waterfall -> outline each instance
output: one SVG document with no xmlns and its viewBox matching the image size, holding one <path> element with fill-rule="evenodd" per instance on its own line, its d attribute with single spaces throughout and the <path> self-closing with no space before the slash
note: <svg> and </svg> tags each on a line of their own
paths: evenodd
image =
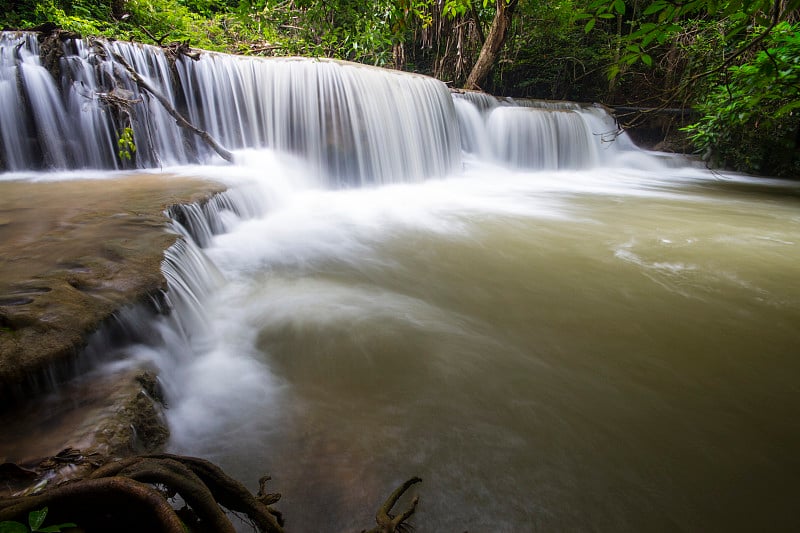
<svg viewBox="0 0 800 533">
<path fill-rule="evenodd" d="M 331 188 L 411 182 L 452 175 L 461 169 L 464 155 L 515 169 L 580 169 L 610 163 L 618 153 L 637 151 L 624 134 L 618 136 L 613 118 L 603 108 L 572 103 L 498 98 L 486 94 L 451 92 L 443 83 L 428 77 L 338 61 L 291 58 L 253 58 L 206 52 L 193 56 L 168 57 L 163 48 L 124 42 L 67 38 L 56 44 L 58 51 L 46 50 L 35 33 L 0 31 L 0 171 L 150 168 L 220 162 L 214 152 L 193 134 L 179 127 L 160 102 L 138 86 L 118 59 L 120 56 L 196 126 L 237 152 L 237 162 L 253 168 L 251 151 L 261 149 L 292 155 L 297 165 L 303 165 L 292 179 L 312 175 Z M 268 164 L 256 178 L 273 178 L 269 187 L 256 189 L 238 186 L 203 203 L 174 206 L 166 213 L 184 239 L 167 251 L 162 269 L 170 287 L 162 305 L 174 310 L 169 336 L 202 338 L 202 301 L 214 285 L 213 269 L 198 249 L 210 245 L 214 236 L 228 231 L 230 222 L 264 214 L 275 179 Z M 133 332 L 143 328 L 142 311 L 125 311 L 118 315 L 108 334 L 101 330 L 85 351 L 89 367 L 97 365 L 93 353 L 110 352 L 107 339 L 114 337 L 135 343 Z M 125 161 L 119 154 L 118 139 L 123 128 L 132 128 L 136 150 L 133 161 Z M 60 378 L 44 377 L 40 390 L 79 372 L 77 367 L 57 372 Z M 45 58 L 58 57 L 57 69 L 47 70 Z"/>
<path fill-rule="evenodd" d="M 620 153 L 639 153 L 603 108 L 572 103 L 500 98 L 478 93 L 455 93 L 433 78 L 337 61 L 290 58 L 252 58 L 207 52 L 170 58 L 162 48 L 132 43 L 67 38 L 59 42 L 56 54 L 44 49 L 35 33 L 0 31 L 0 171 L 148 168 L 219 162 L 217 156 L 197 136 L 180 128 L 159 101 L 138 87 L 118 58 L 129 64 L 189 120 L 237 153 L 238 162 L 254 169 L 251 152 L 264 148 L 275 154 L 291 154 L 295 165 L 304 165 L 290 176 L 299 181 L 309 174 L 331 188 L 411 182 L 452 175 L 461 169 L 464 155 L 515 169 L 579 169 L 612 163 Z M 229 230 L 229 221 L 251 218 L 264 212 L 276 177 L 266 164 L 255 179 L 272 179 L 269 187 L 253 190 L 238 186 L 203 203 L 172 207 L 167 214 L 185 239 L 168 251 L 162 268 L 171 288 L 165 302 L 181 320 L 202 324 L 203 287 L 214 285 L 199 248 L 209 246 L 213 237 Z M 117 141 L 124 126 L 132 128 L 136 149 L 133 162 L 121 158 Z M 58 58 L 57 69 L 48 70 L 43 57 Z M 171 329 L 186 332 L 186 325 L 178 323 Z M 109 351 L 100 340 L 100 348 L 86 353 Z M 124 323 L 141 323 L 139 316 Z"/>
<path fill-rule="evenodd" d="M 134 82 L 116 57 L 121 57 L 193 123 L 231 150 L 266 148 L 299 156 L 330 187 L 410 182 L 449 175 L 460 168 L 463 153 L 520 169 L 577 169 L 607 164 L 618 152 L 636 150 L 604 109 L 572 103 L 499 98 L 477 93 L 451 93 L 444 84 L 432 78 L 338 61 L 291 58 L 256 58 L 204 52 L 193 58 L 183 55 L 170 59 L 162 48 L 117 41 L 65 39 L 61 44 L 57 81 L 42 63 L 43 51 L 34 33 L 0 33 L 0 170 L 97 169 L 146 168 L 215 162 L 217 157 L 196 135 L 179 127 L 161 104 Z M 116 142 L 126 126 L 132 128 L 136 151 L 132 161 L 123 160 Z"/>
<path fill-rule="evenodd" d="M 95 168 L 117 169 L 123 166 L 116 144 L 120 130 L 130 125 L 136 146 L 135 165 L 143 168 L 212 161 L 213 156 L 198 138 L 179 128 L 157 100 L 139 89 L 114 56 L 121 56 L 197 126 L 205 130 L 230 149 L 271 148 L 299 155 L 333 186 L 415 181 L 452 172 L 460 164 L 460 144 L 453 103 L 446 86 L 431 78 L 388 71 L 337 61 L 245 58 L 205 52 L 197 60 L 181 55 L 172 64 L 161 48 L 130 43 L 68 39 L 64 41 L 60 66 L 62 77 L 60 86 L 42 64 L 40 45 L 32 34 L 5 32 L 0 39 L 0 132 L 0 159 L 5 170 Z M 113 107 L 112 102 L 127 101 L 122 107 Z"/>
<path fill-rule="evenodd" d="M 612 117 L 602 107 L 581 105 L 577 103 L 505 98 L 496 98 L 487 94 L 466 92 L 454 94 L 461 133 L 462 149 L 466 152 L 513 168 L 540 170 L 567 169 L 582 169 L 610 163 L 622 152 L 638 150 L 624 132 L 620 131 Z"/>
<path fill-rule="evenodd" d="M 136 170 L 125 186 L 145 196 L 121 196 L 113 210 L 101 211 L 106 195 L 121 195 L 123 185 L 111 178 L 85 196 L 86 177 L 103 178 L 116 171 L 153 168 L 158 182 L 178 178 L 183 199 L 201 178 L 204 190 L 229 190 L 197 203 L 166 208 L 178 241 L 164 252 L 160 268 L 166 283 L 107 320 L 74 357 L 42 369 L 0 397 L 26 400 L 51 391 L 78 408 L 95 377 L 144 367 L 155 370 L 168 402 L 169 451 L 208 459 L 251 488 L 265 472 L 275 473 L 275 489 L 294 496 L 279 505 L 296 530 L 358 530 L 370 519 L 366 512 L 405 475 L 425 478 L 417 524 L 422 531 L 648 529 L 656 522 L 672 529 L 736 529 L 744 515 L 730 517 L 730 508 L 765 510 L 783 530 L 795 524 L 797 353 L 800 306 L 797 185 L 665 166 L 657 156 L 637 149 L 602 106 L 460 94 L 431 78 L 326 60 L 245 58 L 202 52 L 196 60 L 138 44 L 66 39 L 56 77 L 35 34 L 0 33 L 0 180 L 6 201 L 0 208 L 0 234 L 24 237 L 7 240 L 7 262 L 41 253 L 51 239 L 60 245 L 51 258 L 67 283 L 92 277 L 104 283 L 105 271 L 67 256 L 74 239 L 98 241 L 110 268 L 116 268 L 118 246 L 138 243 L 140 225 L 161 226 L 138 207 L 163 198 L 150 195 L 151 178 Z M 115 56 L 121 56 L 191 121 L 234 152 L 234 164 L 225 164 L 196 136 L 178 127 L 161 105 L 132 81 Z M 34 292 L 0 295 L 0 327 L 9 305 L 20 319 Z M 117 138 L 126 125 L 132 129 L 137 150 L 132 161 L 120 159 Z M 20 276 L 26 288 L 47 290 L 24 260 L 7 277 Z M 12 181 L 75 180 L 28 189 Z M 46 440 L 36 416 L 19 416 L 35 425 L 30 440 Z M 103 224 L 113 218 L 127 229 L 108 235 Z M 47 308 L 30 307 L 31 318 L 48 320 Z M 91 218 L 98 231 L 70 233 Z M 736 472 L 754 473 L 753 483 L 741 484 Z M 88 388 L 63 387 L 73 376 Z M 74 208 L 61 197 L 62 189 L 75 197 Z M 76 212 L 58 219 L 52 207 Z M 108 107 L 113 99 L 128 101 L 129 107 Z M 754 528 L 765 513 L 750 513 Z"/>
</svg>

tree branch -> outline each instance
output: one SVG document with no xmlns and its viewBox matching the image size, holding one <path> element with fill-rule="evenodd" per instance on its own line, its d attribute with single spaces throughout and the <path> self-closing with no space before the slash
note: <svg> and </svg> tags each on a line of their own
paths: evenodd
<svg viewBox="0 0 800 533">
<path fill-rule="evenodd" d="M 112 52 L 113 59 L 123 66 L 136 84 L 142 89 L 151 94 L 164 108 L 170 116 L 172 116 L 180 127 L 187 129 L 198 136 L 221 157 L 228 162 L 233 162 L 233 156 L 231 152 L 222 146 L 207 132 L 198 128 L 192 124 L 172 106 L 171 102 L 136 71 L 120 54 Z"/>
</svg>

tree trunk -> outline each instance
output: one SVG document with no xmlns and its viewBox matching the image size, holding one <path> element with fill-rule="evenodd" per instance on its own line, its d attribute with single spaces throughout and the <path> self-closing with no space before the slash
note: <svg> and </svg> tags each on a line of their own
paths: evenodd
<svg viewBox="0 0 800 533">
<path fill-rule="evenodd" d="M 483 43 L 479 56 L 464 85 L 464 89 L 478 90 L 490 72 L 505 41 L 510 28 L 513 14 L 518 4 L 518 0 L 497 0 L 495 17 Z"/>
<path fill-rule="evenodd" d="M 121 20 L 126 13 L 126 6 L 127 0 L 111 0 L 111 12 L 112 18 L 118 21 Z"/>
</svg>

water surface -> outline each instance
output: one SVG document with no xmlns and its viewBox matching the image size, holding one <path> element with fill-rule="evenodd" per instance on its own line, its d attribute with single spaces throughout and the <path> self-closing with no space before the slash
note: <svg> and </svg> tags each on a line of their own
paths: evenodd
<svg viewBox="0 0 800 533">
<path fill-rule="evenodd" d="M 174 376 L 173 447 L 178 451 L 209 456 L 252 485 L 266 471 L 284 497 L 279 504 L 292 530 L 350 531 L 367 527 L 382 498 L 404 479 L 416 474 L 424 478 L 416 524 L 419 531 L 518 531 L 522 530 L 675 531 L 790 530 L 800 525 L 797 515 L 800 432 L 800 386 L 797 381 L 800 313 L 800 188 L 793 184 L 670 168 L 519 172 L 471 162 L 462 176 L 422 183 L 355 190 L 271 187 L 292 170 L 276 166 L 265 181 L 273 202 L 265 217 L 238 223 L 206 251 L 228 280 L 207 305 L 214 341 Z"/>
</svg>

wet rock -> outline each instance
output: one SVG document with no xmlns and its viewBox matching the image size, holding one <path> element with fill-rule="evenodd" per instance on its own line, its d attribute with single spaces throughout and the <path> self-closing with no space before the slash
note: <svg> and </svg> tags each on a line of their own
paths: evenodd
<svg viewBox="0 0 800 533">
<path fill-rule="evenodd" d="M 121 372 L 78 378 L 57 392 L 34 400 L 0 418 L 5 438 L 0 447 L 0 498 L 33 490 L 47 484 L 56 484 L 65 480 L 80 477 L 111 459 L 161 451 L 168 440 L 169 433 L 164 416 L 163 396 L 155 373 L 152 369 L 130 368 Z"/>
<path fill-rule="evenodd" d="M 174 243 L 177 236 L 166 231 L 168 220 L 163 212 L 171 205 L 195 202 L 224 190 L 224 186 L 210 181 L 156 175 L 135 175 L 117 179 L 46 182 L 0 182 L 0 252 L 0 411 L 10 409 L 29 396 L 43 393 L 72 376 L 70 372 L 89 335 L 111 319 L 122 308 L 139 305 L 151 307 L 167 287 L 160 268 L 164 250 Z"/>
</svg>

